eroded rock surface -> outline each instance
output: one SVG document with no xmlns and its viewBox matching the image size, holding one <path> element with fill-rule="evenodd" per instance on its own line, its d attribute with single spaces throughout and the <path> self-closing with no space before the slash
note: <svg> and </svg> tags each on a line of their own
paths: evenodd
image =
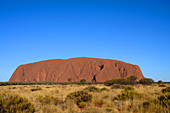
<svg viewBox="0 0 170 113">
<path fill-rule="evenodd" d="M 106 80 L 110 80 L 114 78 L 126 78 L 132 75 L 136 75 L 138 78 L 138 80 L 144 77 L 139 67 L 140 66 L 130 64 L 123 62 L 115 60 L 92 58 L 81 57 L 81 58 L 62 59 L 58 59 L 42 61 L 39 62 L 22 65 L 19 66 L 15 71 L 9 81 L 10 82 L 31 82 L 48 81 L 67 82 L 68 78 L 72 78 L 72 81 L 79 81 L 82 79 L 86 79 L 87 81 L 91 81 L 94 77 L 95 76 L 96 81 L 99 82 L 105 82 Z"/>
</svg>

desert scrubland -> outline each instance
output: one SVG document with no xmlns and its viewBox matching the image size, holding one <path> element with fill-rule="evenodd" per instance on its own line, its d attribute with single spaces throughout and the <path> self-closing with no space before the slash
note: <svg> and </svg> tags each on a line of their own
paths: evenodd
<svg viewBox="0 0 170 113">
<path fill-rule="evenodd" d="M 116 84 L 109 86 L 102 84 L 96 84 L 86 85 L 70 84 L 62 85 L 58 84 L 52 85 L 14 85 L 0 86 L 0 109 L 1 113 L 6 112 L 24 112 L 47 113 L 169 113 L 170 111 L 170 92 L 169 94 L 170 89 L 169 84 L 161 84 L 153 83 L 155 84 L 147 85 L 138 84 L 134 85 L 122 85 Z"/>
</svg>

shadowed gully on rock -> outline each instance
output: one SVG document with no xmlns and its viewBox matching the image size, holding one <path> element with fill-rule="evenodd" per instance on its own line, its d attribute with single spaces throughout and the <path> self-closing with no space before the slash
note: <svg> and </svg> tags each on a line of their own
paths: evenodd
<svg viewBox="0 0 170 113">
<path fill-rule="evenodd" d="M 105 59 L 80 57 L 81 58 L 61 59 L 57 59 L 42 61 L 39 62 L 22 65 L 19 66 L 15 71 L 11 77 L 9 81 L 10 82 L 32 82 L 47 81 L 66 82 L 67 82 L 69 77 L 70 79 L 71 77 L 72 81 L 79 81 L 82 79 L 86 79 L 86 81 L 90 81 L 105 82 L 106 80 L 110 80 L 114 78 L 126 78 L 132 75 L 136 75 L 138 77 L 138 81 L 144 77 L 139 67 L 139 66 L 126 63 L 121 61 Z"/>
</svg>

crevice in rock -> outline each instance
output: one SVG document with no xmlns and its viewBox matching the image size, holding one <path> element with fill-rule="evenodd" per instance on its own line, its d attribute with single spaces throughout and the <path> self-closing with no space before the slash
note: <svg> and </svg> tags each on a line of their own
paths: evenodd
<svg viewBox="0 0 170 113">
<path fill-rule="evenodd" d="M 115 67 L 117 67 L 117 63 L 115 63 Z"/>
<path fill-rule="evenodd" d="M 100 69 L 100 71 L 103 70 L 104 66 L 105 65 L 99 65 Z"/>
<path fill-rule="evenodd" d="M 121 71 L 120 67 L 119 69 L 119 73 Z"/>
<path fill-rule="evenodd" d="M 93 82 L 97 82 L 96 79 L 96 75 L 94 75 L 92 81 Z"/>
</svg>

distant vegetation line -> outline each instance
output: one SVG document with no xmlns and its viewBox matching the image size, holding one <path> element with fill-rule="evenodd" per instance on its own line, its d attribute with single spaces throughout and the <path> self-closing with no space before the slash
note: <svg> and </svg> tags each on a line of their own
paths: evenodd
<svg viewBox="0 0 170 113">
<path fill-rule="evenodd" d="M 137 77 L 134 75 L 131 76 L 127 78 L 120 78 L 104 81 L 106 82 L 98 82 L 95 80 L 91 81 L 93 82 L 86 81 L 86 79 L 82 79 L 79 81 L 72 82 L 72 79 L 70 78 L 68 78 L 68 82 L 61 82 L 49 81 L 33 82 L 0 82 L 0 86 L 13 85 L 53 85 L 57 84 L 64 85 L 72 84 L 83 85 L 100 84 L 105 84 L 103 85 L 110 86 L 116 84 L 129 85 L 142 84 L 146 84 L 148 85 L 153 83 L 170 83 L 170 82 L 162 82 L 162 80 L 160 80 L 157 82 L 156 82 L 152 79 L 150 78 L 144 78 L 138 81 L 137 82 Z"/>
<path fill-rule="evenodd" d="M 100 84 L 104 84 L 107 82 L 94 82 L 96 83 L 90 82 L 83 82 L 85 83 L 77 82 L 59 82 L 47 81 L 43 81 L 41 82 L 0 82 L 0 86 L 15 85 L 58 85 L 56 84 L 61 85 L 75 84 L 80 85 L 89 85 Z M 142 84 L 138 82 L 134 83 L 133 84 L 131 83 L 127 83 L 127 85 L 129 85 Z M 170 84 L 170 82 L 163 82 L 161 83 Z M 156 83 L 160 83 L 158 82 L 153 82 Z"/>
</svg>

